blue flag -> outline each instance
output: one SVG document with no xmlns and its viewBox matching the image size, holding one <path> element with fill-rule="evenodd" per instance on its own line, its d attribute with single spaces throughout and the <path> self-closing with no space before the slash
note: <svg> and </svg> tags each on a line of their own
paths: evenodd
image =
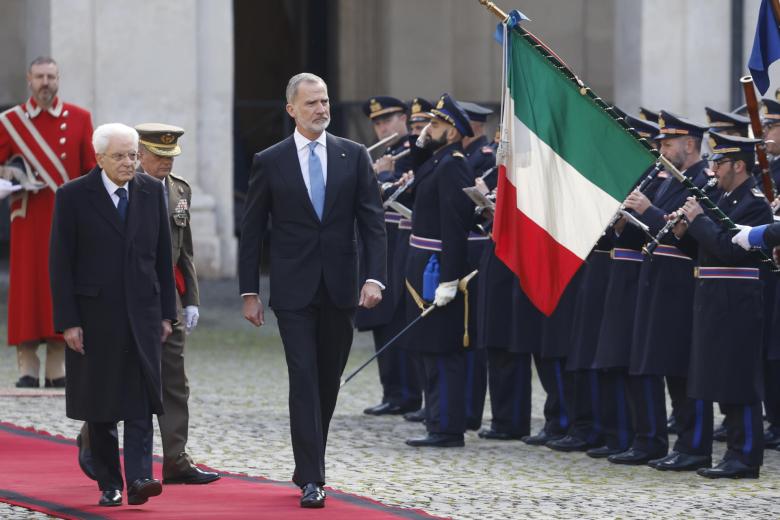
<svg viewBox="0 0 780 520">
<path fill-rule="evenodd" d="M 771 64 L 780 58 L 780 28 L 769 0 L 762 0 L 760 8 L 752 52 L 748 61 L 748 66 L 756 86 L 760 93 L 764 95 L 769 87 L 768 69 Z"/>
</svg>

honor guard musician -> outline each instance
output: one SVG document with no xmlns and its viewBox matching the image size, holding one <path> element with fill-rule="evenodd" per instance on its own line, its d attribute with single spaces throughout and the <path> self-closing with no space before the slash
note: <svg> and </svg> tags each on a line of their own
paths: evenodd
<svg viewBox="0 0 780 520">
<path fill-rule="evenodd" d="M 766 146 L 766 151 L 772 158 L 770 165 L 770 169 L 775 186 L 780 186 L 780 102 L 770 99 L 763 99 L 761 103 L 762 105 L 761 121 L 763 129 L 763 135 Z"/>
<path fill-rule="evenodd" d="M 493 110 L 474 103 L 464 101 L 459 103 L 467 114 L 474 137 L 464 138 L 463 143 L 464 152 L 477 176 L 481 175 L 496 165 L 495 151 L 491 146 L 486 134 L 486 124 L 488 116 L 493 113 Z"/>
<path fill-rule="evenodd" d="M 62 184 L 87 172 L 95 166 L 95 155 L 91 141 L 93 128 L 90 113 L 83 108 L 64 102 L 58 97 L 59 71 L 57 63 L 51 57 L 38 57 L 29 66 L 26 78 L 32 95 L 25 103 L 13 107 L 0 114 L 0 166 L 13 158 L 32 174 L 22 179 L 23 189 L 12 194 L 10 200 L 10 263 L 8 305 L 8 345 L 17 347 L 19 376 L 16 387 L 39 387 L 39 365 L 37 350 L 40 343 L 47 344 L 44 387 L 65 387 L 65 344 L 61 335 L 55 332 L 52 316 L 52 304 L 47 263 L 55 193 Z"/>
<path fill-rule="evenodd" d="M 587 455 L 594 458 L 603 458 L 628 450 L 633 440 L 633 431 L 627 394 L 627 380 L 631 342 L 633 333 L 639 273 L 643 257 L 641 249 L 646 240 L 643 231 L 621 219 L 606 233 L 612 236 L 613 246 L 610 252 L 610 263 L 609 276 L 604 297 L 604 315 L 600 325 L 597 344 L 592 366 L 599 371 L 600 418 L 603 445 L 588 450 Z M 650 121 L 629 116 L 624 119 L 638 134 L 652 144 L 659 131 L 659 127 Z M 657 187 L 659 178 L 657 174 L 644 190 L 645 195 L 651 197 Z M 640 177 L 640 181 L 650 174 L 649 170 Z"/>
<path fill-rule="evenodd" d="M 659 124 L 659 120 L 660 112 L 651 110 L 644 107 L 639 107 L 639 118 L 657 125 Z"/>
<path fill-rule="evenodd" d="M 417 137 L 427 125 L 431 118 L 430 111 L 434 106 L 426 99 L 420 97 L 416 97 L 407 103 L 410 111 L 409 120 L 409 131 L 411 136 Z"/>
<path fill-rule="evenodd" d="M 633 418 L 634 440 L 629 450 L 607 457 L 613 463 L 639 465 L 666 456 L 668 448 L 667 413 L 665 402 L 664 379 L 665 377 L 674 408 L 684 400 L 691 338 L 694 281 L 693 274 L 695 243 L 689 236 L 679 242 L 669 232 L 651 257 L 646 256 L 640 269 L 638 293 L 629 368 L 629 397 L 634 413 Z M 656 137 L 661 153 L 697 186 L 702 187 L 707 182 L 706 161 L 701 160 L 701 146 L 706 127 L 662 110 L 659 117 L 660 132 Z M 688 192 L 681 182 L 669 176 L 659 187 L 652 200 L 635 189 L 626 199 L 625 206 L 636 213 L 639 219 L 650 228 L 650 233 L 656 236 L 666 223 L 665 216 L 678 210 L 686 200 Z"/>
<path fill-rule="evenodd" d="M 401 258 L 394 258 L 402 214 L 386 207 L 385 215 L 388 249 L 388 282 L 381 303 L 372 309 L 358 308 L 355 317 L 355 325 L 360 331 L 371 330 L 377 350 L 402 330 L 406 323 L 405 304 L 405 289 L 403 283 L 403 266 L 396 266 L 395 262 L 403 262 Z M 375 173 L 380 184 L 398 181 L 402 174 L 411 169 L 412 162 L 409 156 L 410 141 L 408 137 L 406 106 L 401 100 L 387 96 L 375 96 L 364 103 L 363 110 L 372 123 L 377 139 L 382 140 L 397 132 L 398 138 L 388 146 L 383 155 L 374 164 Z M 420 385 L 416 376 L 412 357 L 407 350 L 396 346 L 383 353 L 377 360 L 382 390 L 382 400 L 379 404 L 365 409 L 364 413 L 371 415 L 397 415 L 417 411 L 420 407 L 422 399 Z M 404 153 L 404 157 L 396 160 L 394 156 Z"/>
<path fill-rule="evenodd" d="M 707 123 L 709 132 L 717 132 L 724 135 L 732 135 L 748 137 L 748 131 L 750 123 L 750 119 L 741 115 L 719 111 L 709 107 L 705 107 Z"/>
<path fill-rule="evenodd" d="M 424 145 L 433 152 L 429 169 L 419 168 L 416 174 L 412 229 L 406 269 L 407 301 L 407 318 L 412 320 L 431 305 L 437 306 L 410 331 L 409 346 L 422 353 L 426 379 L 425 390 L 426 436 L 407 440 L 409 446 L 455 447 L 464 445 L 464 433 L 466 428 L 465 403 L 466 378 L 463 347 L 469 344 L 466 306 L 468 285 L 458 282 L 468 274 L 467 253 L 468 234 L 473 222 L 474 206 L 461 189 L 473 185 L 474 174 L 463 152 L 461 143 L 463 136 L 473 136 L 466 114 L 448 94 L 443 94 L 432 110 L 433 117 L 425 132 Z"/>
<path fill-rule="evenodd" d="M 678 441 L 671 455 L 650 464 L 658 470 L 696 470 L 699 475 L 711 478 L 757 478 L 763 460 L 762 381 L 764 332 L 763 293 L 759 258 L 732 242 L 733 233 L 719 224 L 717 216 L 703 209 L 696 199 L 690 196 L 681 210 L 685 218 L 674 231 L 678 236 L 683 233 L 694 236 L 698 244 L 699 262 L 696 272 L 692 341 L 686 401 L 678 417 Z M 757 140 L 711 132 L 710 137 L 711 159 L 722 195 L 716 204 L 734 223 L 754 226 L 772 222 L 772 213 L 764 194 L 753 184 L 751 172 L 755 159 L 755 145 Z M 722 462 L 711 468 L 713 418 L 712 401 L 720 403 L 726 416 L 727 449 Z"/>
<path fill-rule="evenodd" d="M 162 345 L 161 364 L 162 400 L 165 413 L 158 416 L 163 449 L 163 484 L 204 484 L 219 479 L 219 474 L 201 470 L 194 463 L 186 451 L 189 417 L 188 400 L 190 392 L 184 361 L 185 337 L 196 328 L 199 317 L 199 289 L 193 257 L 193 246 L 190 213 L 192 190 L 186 180 L 172 173 L 174 158 L 181 154 L 181 147 L 178 140 L 184 133 L 183 129 L 172 125 L 157 123 L 146 123 L 135 126 L 139 136 L 139 171 L 157 179 L 162 183 L 164 197 L 169 217 L 174 275 L 177 297 L 177 309 L 180 319 L 172 324 L 172 332 Z M 85 424 L 78 438 L 80 466 L 88 477 L 94 478 L 88 429 Z"/>
</svg>

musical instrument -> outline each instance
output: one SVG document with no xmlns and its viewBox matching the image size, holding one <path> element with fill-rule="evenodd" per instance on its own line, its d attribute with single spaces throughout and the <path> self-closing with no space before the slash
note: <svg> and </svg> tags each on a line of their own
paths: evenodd
<svg viewBox="0 0 780 520">
<path fill-rule="evenodd" d="M 758 103 L 755 92 L 752 76 L 748 75 L 740 78 L 745 95 L 747 111 L 749 116 L 754 138 L 759 139 L 763 139 L 763 131 L 758 110 Z M 766 144 L 762 141 L 755 145 L 757 160 L 761 169 L 762 190 L 768 201 L 772 202 L 775 198 L 775 187 L 771 173 L 766 151 Z"/>
<path fill-rule="evenodd" d="M 647 186 L 658 174 L 663 168 L 662 163 L 659 161 L 655 163 L 653 168 L 642 180 L 635 189 L 641 193 Z M 606 227 L 608 229 L 614 226 L 619 220 L 627 215 L 631 215 L 626 211 L 625 203 L 622 203 Z M 633 224 L 640 223 L 636 218 L 628 220 Z M 645 227 L 639 226 L 639 227 L 646 231 L 646 226 L 642 225 Z"/>
<path fill-rule="evenodd" d="M 367 151 L 370 153 L 381 146 L 393 141 L 400 135 L 396 132 L 391 135 L 381 140 L 367 148 Z"/>
<path fill-rule="evenodd" d="M 642 249 L 642 253 L 648 256 L 651 256 L 660 244 L 663 238 L 682 220 L 683 216 L 680 208 L 671 214 L 671 217 L 663 227 L 659 231 Z M 713 178 L 708 181 L 702 189 L 705 194 L 712 188 L 717 185 L 717 178 Z"/>
</svg>

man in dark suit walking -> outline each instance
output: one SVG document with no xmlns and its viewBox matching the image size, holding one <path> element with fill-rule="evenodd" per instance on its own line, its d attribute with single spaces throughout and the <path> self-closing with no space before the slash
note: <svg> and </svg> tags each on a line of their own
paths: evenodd
<svg viewBox="0 0 780 520">
<path fill-rule="evenodd" d="M 128 491 L 128 504 L 139 505 L 162 492 L 161 482 L 152 478 L 152 414 L 162 414 L 161 380 L 160 376 L 161 344 L 171 332 L 171 324 L 177 316 L 168 219 L 161 183 L 144 174 L 135 172 L 139 137 L 135 130 L 122 124 L 107 124 L 96 129 L 92 137 L 98 165 L 86 175 L 64 185 L 57 191 L 51 237 L 50 271 L 55 329 L 62 333 L 66 342 L 66 413 L 69 418 L 88 422 L 94 468 L 101 493 L 100 506 L 121 506 L 123 485 L 116 434 L 116 421 L 124 421 L 124 468 Z"/>
<path fill-rule="evenodd" d="M 270 217 L 273 223 L 270 257 L 270 305 L 276 314 L 287 361 L 290 386 L 289 404 L 292 442 L 295 461 L 294 482 L 302 488 L 301 507 L 324 507 L 324 456 L 329 424 L 334 411 L 341 377 L 352 342 L 352 318 L 357 304 L 370 309 L 381 301 L 386 275 L 386 234 L 379 190 L 366 149 L 362 145 L 325 133 L 330 120 L 327 87 L 322 79 L 308 72 L 291 77 L 286 90 L 287 112 L 296 122 L 295 134 L 254 156 L 240 245 L 239 275 L 244 317 L 256 326 L 264 324 L 263 307 L 258 293 L 261 248 Z M 364 243 L 366 277 L 358 298 L 356 226 Z"/>
</svg>

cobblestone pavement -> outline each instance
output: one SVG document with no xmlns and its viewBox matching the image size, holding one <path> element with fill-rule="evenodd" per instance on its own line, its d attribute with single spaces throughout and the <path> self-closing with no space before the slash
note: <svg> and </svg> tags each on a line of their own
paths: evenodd
<svg viewBox="0 0 780 520">
<path fill-rule="evenodd" d="M 341 490 L 367 496 L 388 504 L 424 509 L 431 514 L 467 519 L 550 518 L 780 518 L 780 451 L 768 451 L 760 480 L 709 481 L 692 474 L 667 474 L 645 467 L 620 467 L 579 454 L 564 454 L 515 442 L 485 441 L 468 432 L 465 448 L 444 450 L 407 448 L 402 441 L 423 431 L 421 427 L 396 418 L 378 418 L 362 415 L 362 408 L 375 404 L 380 396 L 376 369 L 368 369 L 343 389 L 332 425 L 327 456 L 328 485 Z M 189 451 L 196 461 L 220 469 L 283 480 L 290 479 L 292 463 L 287 406 L 287 378 L 282 348 L 272 313 L 266 314 L 267 325 L 258 330 L 241 320 L 235 282 L 203 282 L 201 318 L 198 328 L 188 341 L 187 366 L 192 390 Z M 64 398 L 0 398 L 0 420 L 74 437 L 80 424 L 64 417 Z M 16 379 L 15 350 L 0 347 L 0 388 L 7 387 Z M 373 352 L 368 334 L 358 334 L 347 370 L 353 369 Z M 47 518 L 47 516 L 0 504 L 0 518 Z M 543 393 L 537 380 L 534 384 L 533 430 L 540 428 Z M 0 278 L 0 298 L 5 306 L 5 285 Z M 716 443 L 715 459 L 719 459 L 725 446 Z M 161 453 L 159 436 L 155 437 L 155 453 Z M 0 320 L 0 337 L 5 338 L 5 322 Z M 487 404 L 485 424 L 490 420 Z"/>
</svg>

